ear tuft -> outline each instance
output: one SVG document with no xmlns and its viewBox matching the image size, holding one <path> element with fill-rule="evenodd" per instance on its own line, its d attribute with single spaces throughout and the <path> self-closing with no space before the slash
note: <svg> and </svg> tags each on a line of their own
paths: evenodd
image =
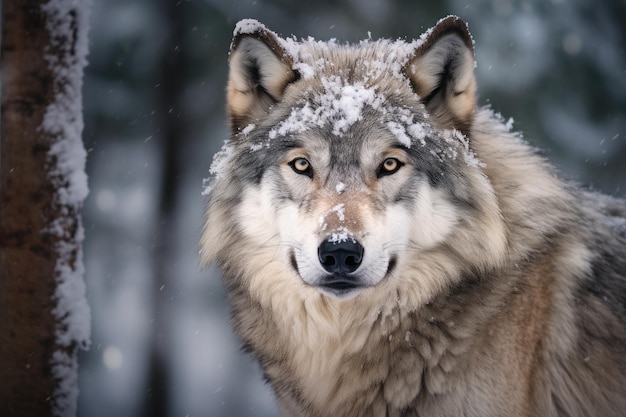
<svg viewBox="0 0 626 417">
<path fill-rule="evenodd" d="M 235 29 L 230 54 L 229 77 L 227 91 L 227 103 L 232 133 L 236 134 L 253 120 L 263 117 L 268 111 L 270 106 L 280 101 L 287 85 L 298 78 L 298 74 L 292 69 L 293 59 L 281 44 L 279 37 L 256 20 L 246 19 L 238 23 Z"/>
<path fill-rule="evenodd" d="M 473 40 L 466 23 L 456 16 L 449 16 L 439 21 L 436 26 L 424 35 L 423 43 L 418 47 L 413 58 L 409 61 L 404 71 L 416 92 L 434 119 L 444 128 L 455 128 L 464 132 L 468 132 L 472 122 L 475 106 L 476 84 L 474 74 L 474 63 Z"/>
</svg>

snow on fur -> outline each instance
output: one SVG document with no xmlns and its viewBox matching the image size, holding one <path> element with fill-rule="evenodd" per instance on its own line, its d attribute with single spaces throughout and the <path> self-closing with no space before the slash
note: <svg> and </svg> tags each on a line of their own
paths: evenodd
<svg viewBox="0 0 626 417">
<path fill-rule="evenodd" d="M 362 119 L 362 112 L 366 105 L 377 110 L 381 106 L 385 99 L 382 94 L 377 94 L 374 87 L 366 87 L 361 83 L 345 84 L 340 77 L 332 76 L 321 80 L 325 92 L 313 97 L 311 103 L 305 102 L 301 108 L 294 108 L 289 116 L 274 129 L 270 130 L 269 135 L 270 139 L 290 134 L 301 133 L 315 126 L 323 126 L 330 122 L 333 127 L 332 133 L 337 136 L 342 136 L 355 123 Z"/>
<path fill-rule="evenodd" d="M 305 132 L 316 127 L 322 127 L 330 124 L 332 128 L 332 134 L 339 138 L 347 134 L 350 127 L 363 119 L 363 110 L 368 107 L 381 113 L 387 121 L 386 126 L 389 131 L 394 134 L 399 143 L 408 148 L 416 144 L 426 146 L 426 139 L 438 137 L 442 138 L 444 143 L 438 143 L 433 150 L 441 160 L 445 157 L 455 159 L 459 156 L 457 150 L 459 143 L 463 151 L 463 156 L 470 165 L 476 164 L 473 154 L 469 148 L 469 143 L 467 139 L 461 132 L 454 129 L 442 130 L 437 134 L 429 125 L 416 121 L 412 109 L 389 105 L 384 94 L 376 92 L 376 86 L 367 86 L 361 82 L 345 83 L 341 77 L 335 76 L 321 78 L 323 91 L 311 95 L 309 99 L 303 102 L 301 106 L 292 108 L 289 116 L 268 132 L 268 138 L 262 143 L 253 143 L 250 149 L 255 150 L 271 146 L 269 141 L 280 137 L 284 137 Z"/>
<path fill-rule="evenodd" d="M 320 216 L 319 221 L 319 225 L 321 230 L 325 230 L 327 227 L 326 220 L 327 216 L 334 213 L 338 218 L 340 222 L 345 222 L 345 211 L 344 204 L 340 203 L 328 210 L 324 214 Z"/>
<path fill-rule="evenodd" d="M 441 159 L 448 158 L 457 159 L 460 147 L 464 160 L 471 166 L 481 165 L 469 147 L 469 141 L 462 133 L 454 129 L 435 132 L 430 126 L 414 119 L 413 109 L 391 106 L 384 94 L 376 91 L 376 84 L 371 82 L 386 76 L 396 77 L 408 82 L 402 70 L 419 47 L 426 40 L 433 28 L 429 29 L 421 35 L 419 39 L 408 42 L 400 39 L 393 41 L 385 39 L 373 41 L 369 38 L 361 41 L 357 47 L 365 47 L 375 46 L 376 56 L 372 59 L 365 60 L 361 63 L 367 67 L 365 79 L 351 83 L 336 75 L 326 76 L 318 75 L 328 72 L 320 70 L 331 64 L 320 58 L 315 59 L 310 51 L 316 48 L 334 48 L 339 47 L 334 39 L 327 41 L 317 41 L 311 37 L 298 41 L 295 37 L 283 39 L 255 19 L 244 19 L 237 24 L 233 33 L 234 37 L 264 31 L 274 36 L 293 61 L 292 69 L 298 71 L 303 79 L 310 79 L 316 76 L 320 76 L 321 91 L 309 91 L 308 98 L 292 108 L 290 114 L 276 126 L 271 129 L 266 137 L 247 145 L 253 151 L 270 147 L 272 140 L 305 132 L 313 128 L 331 125 L 333 135 L 339 138 L 347 134 L 352 126 L 363 119 L 363 110 L 369 108 L 382 113 L 385 117 L 387 129 L 395 136 L 399 143 L 408 148 L 414 145 L 426 146 L 428 137 L 437 141 L 431 152 Z M 215 180 L 219 178 L 234 151 L 233 144 L 227 140 L 221 150 L 215 155 L 209 172 Z M 210 194 L 212 180 L 204 179 L 203 195 Z M 249 125 L 240 133 L 246 135 L 256 128 L 256 125 Z M 336 192 L 341 193 L 344 189 L 340 187 Z"/>
<path fill-rule="evenodd" d="M 350 241 L 353 243 L 357 242 L 352 233 L 347 228 L 343 227 L 339 227 L 329 235 L 328 241 L 334 244 L 344 243 L 345 242 Z"/>
<path fill-rule="evenodd" d="M 234 146 L 230 140 L 226 140 L 223 145 L 220 151 L 216 152 L 214 156 L 209 170 L 210 178 L 203 178 L 203 190 L 201 194 L 205 196 L 211 193 L 213 186 L 213 180 L 216 180 L 222 177 L 234 153 Z"/>
<path fill-rule="evenodd" d="M 62 348 L 54 353 L 51 362 L 52 372 L 57 384 L 52 401 L 54 415 L 66 417 L 76 415 L 78 391 L 78 364 L 74 347 L 87 348 L 90 342 L 90 312 L 85 295 L 84 270 L 82 259 L 82 244 L 84 232 L 80 215 L 83 202 L 88 193 L 87 178 L 85 173 L 86 153 L 81 139 L 83 129 L 81 88 L 88 47 L 87 41 L 89 1 L 63 0 L 51 0 L 41 7 L 46 19 L 46 27 L 50 36 L 46 59 L 55 79 L 54 85 L 55 97 L 47 108 L 40 130 L 54 140 L 49 152 L 49 175 L 57 191 L 54 202 L 61 214 L 45 232 L 55 235 L 58 241 L 55 249 L 57 253 L 55 307 L 52 313 L 57 321 L 56 344 Z"/>
<path fill-rule="evenodd" d="M 233 32 L 233 37 L 246 34 L 252 34 L 257 32 L 261 30 L 267 30 L 267 28 L 260 22 L 254 19 L 242 19 L 237 23 Z"/>
</svg>

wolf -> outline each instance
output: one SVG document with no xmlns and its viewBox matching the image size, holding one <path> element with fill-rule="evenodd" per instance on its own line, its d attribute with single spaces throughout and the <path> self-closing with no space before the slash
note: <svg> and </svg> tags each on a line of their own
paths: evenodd
<svg viewBox="0 0 626 417">
<path fill-rule="evenodd" d="M 211 165 L 205 226 L 199 243 L 202 260 L 220 266 L 230 299 L 234 329 L 245 347 L 258 361 L 284 416 L 428 416 L 433 417 L 486 416 L 626 416 L 626 201 L 589 191 L 568 181 L 502 117 L 477 103 L 473 41 L 465 21 L 448 15 L 416 40 L 364 40 L 357 44 L 281 37 L 253 19 L 238 22 L 230 49 L 227 107 L 231 135 Z"/>
</svg>

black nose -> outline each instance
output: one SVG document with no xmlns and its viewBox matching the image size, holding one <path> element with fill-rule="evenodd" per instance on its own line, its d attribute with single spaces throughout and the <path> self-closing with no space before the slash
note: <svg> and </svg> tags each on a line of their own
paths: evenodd
<svg viewBox="0 0 626 417">
<path fill-rule="evenodd" d="M 330 240 L 326 240 L 318 247 L 318 257 L 322 266 L 327 272 L 334 273 L 350 273 L 355 271 L 361 263 L 363 258 L 364 248 L 357 242 L 353 240 L 349 240 L 341 242 L 335 242 Z"/>
</svg>

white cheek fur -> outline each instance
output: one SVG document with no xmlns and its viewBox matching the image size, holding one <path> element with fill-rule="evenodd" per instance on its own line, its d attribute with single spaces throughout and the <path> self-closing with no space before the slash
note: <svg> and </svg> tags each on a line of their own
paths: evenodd
<svg viewBox="0 0 626 417">
<path fill-rule="evenodd" d="M 364 232 L 359 239 L 361 244 L 366 248 L 361 270 L 364 277 L 371 284 L 375 284 L 383 278 L 389 261 L 393 254 L 403 257 L 402 253 L 409 247 L 419 250 L 427 250 L 444 241 L 451 232 L 458 221 L 458 214 L 442 193 L 425 183 L 420 186 L 412 211 L 401 205 L 390 205 L 384 214 L 371 213 L 365 216 Z M 272 258 L 280 257 L 286 268 L 289 268 L 289 257 L 294 253 L 301 278 L 312 285 L 325 273 L 319 264 L 317 257 L 319 219 L 300 214 L 297 203 L 283 201 L 281 207 L 277 209 L 273 203 L 273 188 L 267 179 L 258 187 L 250 187 L 243 192 L 243 200 L 237 212 L 239 224 L 246 237 L 260 247 L 272 248 Z"/>
<path fill-rule="evenodd" d="M 278 233 L 278 216 L 271 204 L 271 194 L 267 187 L 262 182 L 261 187 L 249 187 L 242 192 L 243 199 L 239 206 L 237 214 L 239 223 L 243 233 L 257 244 L 262 245 L 270 244 L 275 240 L 279 238 Z"/>
<path fill-rule="evenodd" d="M 450 233 L 458 221 L 458 215 L 452 204 L 449 203 L 442 192 L 433 189 L 425 183 L 419 189 L 417 198 L 414 205 L 415 214 L 411 219 L 410 223 L 412 231 L 411 235 L 413 243 L 418 245 L 420 249 L 428 249 L 433 247 L 442 242 Z"/>
</svg>

